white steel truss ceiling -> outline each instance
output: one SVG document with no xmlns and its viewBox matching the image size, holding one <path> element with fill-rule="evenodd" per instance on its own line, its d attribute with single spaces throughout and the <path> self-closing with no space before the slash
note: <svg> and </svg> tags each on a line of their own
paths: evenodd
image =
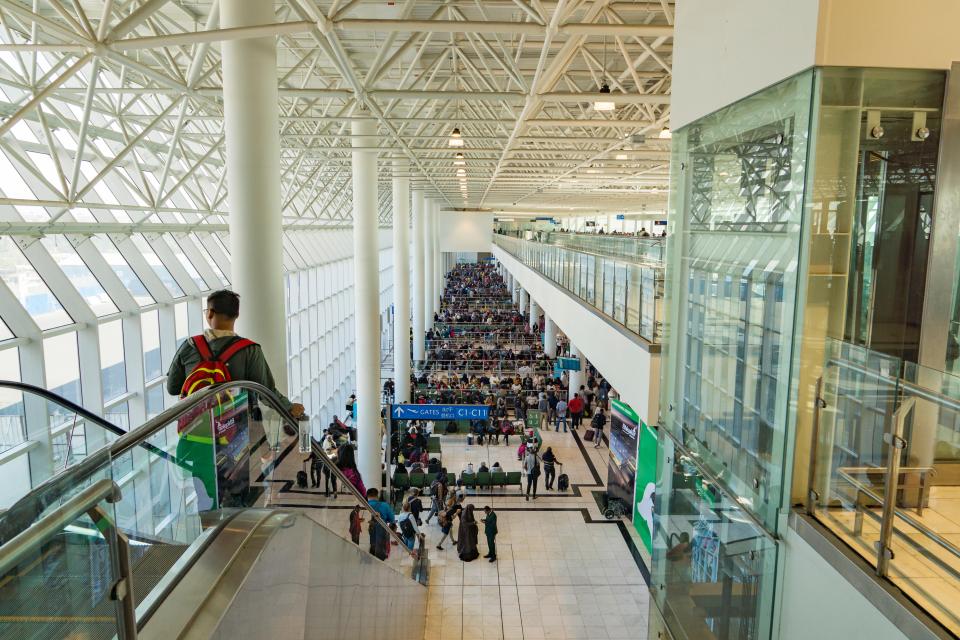
<svg viewBox="0 0 960 640">
<path fill-rule="evenodd" d="M 217 229 L 227 223 L 220 42 L 229 39 L 269 35 L 278 37 L 284 219 L 287 227 L 342 225 L 351 219 L 350 120 L 368 116 L 378 120 L 381 223 L 390 221 L 390 178 L 403 160 L 415 187 L 455 208 L 531 207 L 610 212 L 662 209 L 668 176 L 669 142 L 658 135 L 668 125 L 672 58 L 672 0 L 641 2 L 601 0 L 278 0 L 273 24 L 220 30 L 217 4 L 208 0 L 0 0 L 0 153 L 6 158 L 0 172 L 16 171 L 29 186 L 28 194 L 0 184 L 0 233 L 80 233 L 94 222 L 106 231 Z M 613 111 L 595 111 L 593 102 L 603 99 L 615 102 Z M 465 144 L 455 149 L 447 143 L 456 126 Z M 463 165 L 453 165 L 456 152 L 464 153 Z"/>
</svg>

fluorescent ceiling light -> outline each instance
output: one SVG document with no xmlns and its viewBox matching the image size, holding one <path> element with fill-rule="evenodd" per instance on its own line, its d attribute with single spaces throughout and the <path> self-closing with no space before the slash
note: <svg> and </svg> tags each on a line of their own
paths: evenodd
<svg viewBox="0 0 960 640">
<path fill-rule="evenodd" d="M 460 129 L 455 127 L 452 132 L 450 137 L 448 143 L 450 147 L 460 147 L 464 146 L 464 141 L 461 135 Z"/>
<path fill-rule="evenodd" d="M 672 139 L 672 133 L 669 127 L 664 127 L 658 135 L 659 139 Z"/>
</svg>

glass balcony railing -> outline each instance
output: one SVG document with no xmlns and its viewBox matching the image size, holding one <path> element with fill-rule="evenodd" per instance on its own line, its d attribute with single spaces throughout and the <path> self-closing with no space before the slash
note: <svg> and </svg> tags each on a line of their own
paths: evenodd
<svg viewBox="0 0 960 640">
<path fill-rule="evenodd" d="M 876 568 L 877 575 L 888 579 L 953 633 L 960 633 L 960 494 L 960 378 L 846 343 L 830 342 L 823 375 L 819 382 L 812 442 L 808 512 Z"/>
<path fill-rule="evenodd" d="M 651 343 L 659 343 L 662 333 L 664 268 L 663 241 L 659 240 L 619 237 L 606 237 L 538 232 L 545 241 L 527 240 L 499 233 L 494 235 L 494 244 L 508 252 L 526 265 L 578 297 L 608 318 Z"/>
</svg>

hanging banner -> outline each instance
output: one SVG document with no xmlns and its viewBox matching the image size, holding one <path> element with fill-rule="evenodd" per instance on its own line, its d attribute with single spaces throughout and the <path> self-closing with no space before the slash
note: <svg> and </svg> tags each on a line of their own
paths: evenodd
<svg viewBox="0 0 960 640">
<path fill-rule="evenodd" d="M 637 446 L 633 520 L 633 524 L 645 546 L 648 552 L 652 553 L 652 540 L 655 484 L 656 478 L 657 448 L 657 430 L 641 421 Z"/>
</svg>

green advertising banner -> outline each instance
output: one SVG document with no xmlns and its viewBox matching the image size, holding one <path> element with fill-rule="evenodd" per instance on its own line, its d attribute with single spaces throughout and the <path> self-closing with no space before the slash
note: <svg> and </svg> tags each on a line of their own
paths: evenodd
<svg viewBox="0 0 960 640">
<path fill-rule="evenodd" d="M 633 516 L 633 523 L 648 552 L 652 553 L 654 494 L 656 475 L 657 449 L 657 431 L 641 421 L 637 443 L 636 471 Z"/>
</svg>

